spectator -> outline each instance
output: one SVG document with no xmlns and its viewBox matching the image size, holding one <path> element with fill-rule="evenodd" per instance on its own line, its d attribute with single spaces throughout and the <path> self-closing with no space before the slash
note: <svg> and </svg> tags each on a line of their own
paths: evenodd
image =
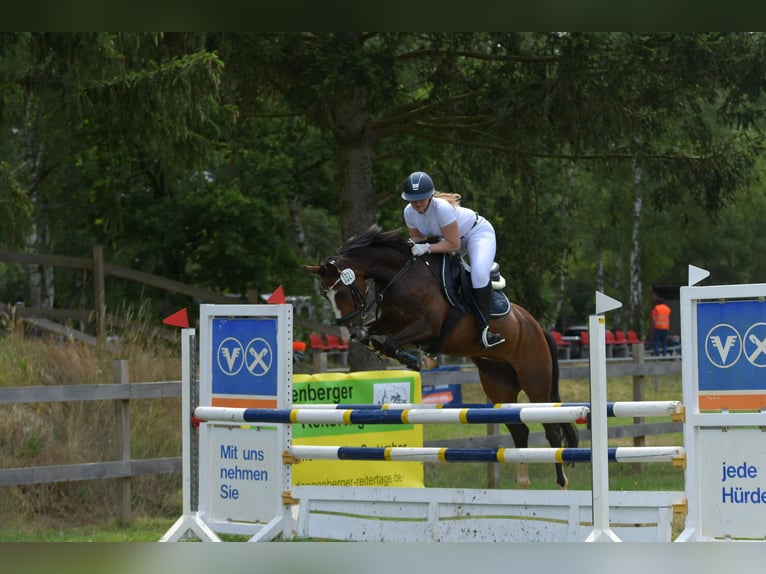
<svg viewBox="0 0 766 574">
<path fill-rule="evenodd" d="M 655 356 L 659 356 L 661 347 L 662 356 L 667 356 L 667 350 L 668 336 L 670 324 L 671 309 L 667 306 L 662 298 L 657 298 L 655 305 L 651 311 L 652 327 L 652 343 Z"/>
<path fill-rule="evenodd" d="M 293 362 L 300 362 L 304 356 L 307 347 L 306 343 L 302 341 L 297 340 L 293 342 L 292 346 L 293 348 Z"/>
</svg>

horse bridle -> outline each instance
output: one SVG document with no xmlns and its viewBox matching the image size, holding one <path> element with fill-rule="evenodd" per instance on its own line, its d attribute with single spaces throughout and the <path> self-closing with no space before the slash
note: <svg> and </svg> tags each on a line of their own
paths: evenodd
<svg viewBox="0 0 766 574">
<path fill-rule="evenodd" d="M 354 302 L 355 310 L 335 320 L 336 325 L 348 327 L 353 319 L 359 314 L 362 325 L 366 325 L 368 314 L 374 309 L 375 317 L 370 323 L 377 321 L 380 313 L 380 306 L 387 291 L 411 266 L 415 258 L 409 258 L 405 264 L 381 290 L 376 292 L 372 305 L 368 307 L 367 301 L 356 284 L 356 273 L 349 267 L 344 267 L 337 258 L 333 257 L 326 260 L 322 265 L 333 267 L 338 274 L 338 279 L 328 288 L 323 290 L 325 294 L 336 287 L 338 283 L 342 283 L 350 289 Z M 377 291 L 377 282 L 372 280 L 372 281 Z"/>
<path fill-rule="evenodd" d="M 323 289 L 325 297 L 330 290 L 334 290 L 338 283 L 343 283 L 351 292 L 354 302 L 354 310 L 342 317 L 336 319 L 335 324 L 341 326 L 347 326 L 354 317 L 360 314 L 363 323 L 366 318 L 368 310 L 366 301 L 361 292 L 356 284 L 356 275 L 352 269 L 347 267 L 343 267 L 336 258 L 330 258 L 321 264 L 324 267 L 332 267 L 338 274 L 338 278 L 330 287 Z"/>
</svg>

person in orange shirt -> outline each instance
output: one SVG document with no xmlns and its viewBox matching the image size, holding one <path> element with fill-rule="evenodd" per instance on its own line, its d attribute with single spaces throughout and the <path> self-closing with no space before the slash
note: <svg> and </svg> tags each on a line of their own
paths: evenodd
<svg viewBox="0 0 766 574">
<path fill-rule="evenodd" d="M 667 355 L 667 346 L 668 334 L 670 326 L 670 321 L 671 309 L 665 303 L 663 299 L 657 297 L 656 303 L 651 312 L 652 324 L 652 338 L 653 348 L 655 356 L 660 356 L 660 346 L 663 356 Z"/>
</svg>

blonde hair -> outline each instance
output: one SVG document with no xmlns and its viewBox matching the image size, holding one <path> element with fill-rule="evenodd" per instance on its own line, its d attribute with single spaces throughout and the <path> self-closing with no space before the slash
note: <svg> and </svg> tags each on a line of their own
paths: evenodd
<svg viewBox="0 0 766 574">
<path fill-rule="evenodd" d="M 459 206 L 462 198 L 461 194 L 455 193 L 441 192 L 435 191 L 433 195 L 438 198 L 444 199 L 453 205 Z"/>
</svg>

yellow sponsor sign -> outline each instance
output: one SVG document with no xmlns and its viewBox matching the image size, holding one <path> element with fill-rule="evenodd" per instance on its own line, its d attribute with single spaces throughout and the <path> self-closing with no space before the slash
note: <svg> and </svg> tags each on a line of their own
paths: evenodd
<svg viewBox="0 0 766 574">
<path fill-rule="evenodd" d="M 354 405 L 396 403 L 421 403 L 421 382 L 419 373 L 406 370 L 382 370 L 347 373 L 325 373 L 313 375 L 294 375 L 292 397 L 293 407 L 298 409 L 300 404 L 345 404 Z M 304 460 L 293 466 L 292 481 L 295 485 L 362 486 L 423 487 L 423 464 L 417 462 L 350 461 Z M 350 425 L 334 424 L 299 424 L 292 425 L 293 443 L 299 445 L 386 447 L 393 446 L 419 447 L 423 445 L 422 425 L 406 424 L 354 424 Z"/>
</svg>

